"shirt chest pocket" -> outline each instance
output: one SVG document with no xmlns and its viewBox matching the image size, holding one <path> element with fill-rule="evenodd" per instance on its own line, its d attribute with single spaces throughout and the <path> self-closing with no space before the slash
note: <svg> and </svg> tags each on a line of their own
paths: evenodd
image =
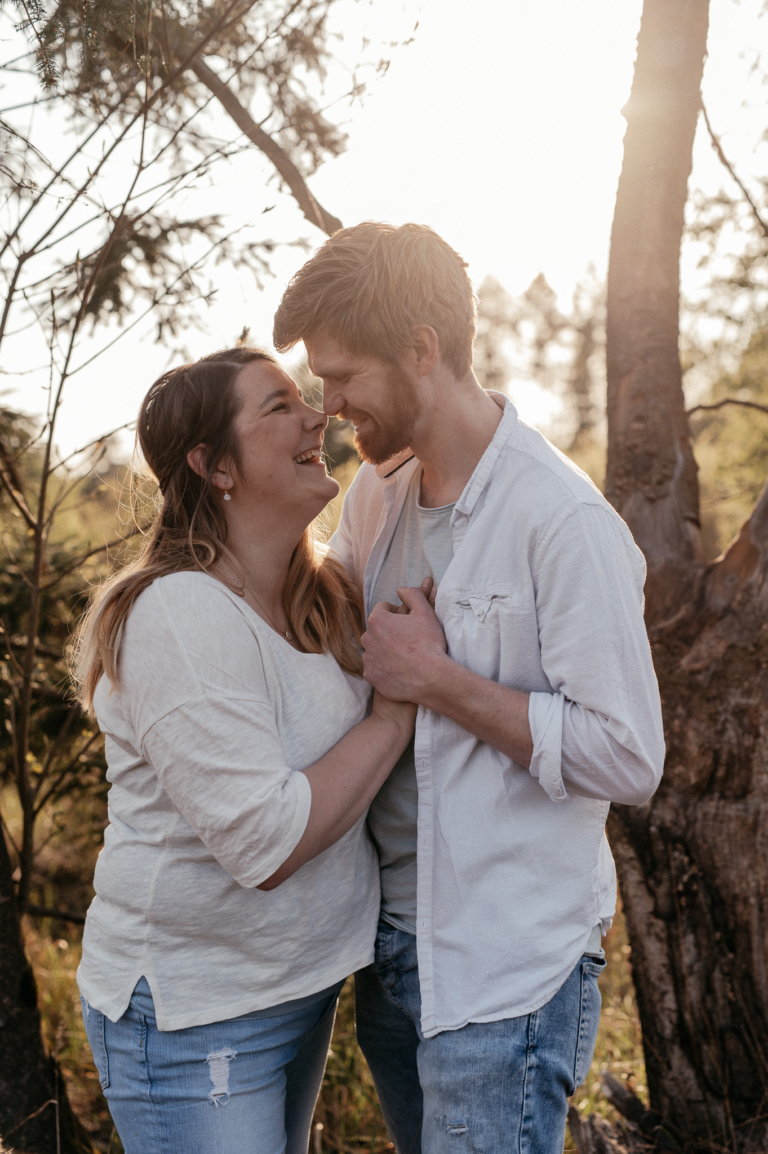
<svg viewBox="0 0 768 1154">
<path fill-rule="evenodd" d="M 509 686 L 526 690 L 544 688 L 547 684 L 541 668 L 537 621 L 535 607 L 517 594 L 504 591 L 459 592 L 450 598 L 444 610 L 445 626 L 450 656 L 480 675 Z"/>
</svg>

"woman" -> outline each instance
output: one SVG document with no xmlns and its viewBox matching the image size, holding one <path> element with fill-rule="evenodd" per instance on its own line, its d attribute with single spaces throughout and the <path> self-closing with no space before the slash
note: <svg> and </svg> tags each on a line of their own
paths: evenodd
<svg viewBox="0 0 768 1154">
<path fill-rule="evenodd" d="M 81 632 L 77 669 L 83 704 L 93 710 L 106 737 L 110 802 L 104 849 L 99 857 L 78 974 L 86 1029 L 105 1095 L 127 1154 L 306 1154 L 312 1112 L 321 1081 L 338 992 L 346 975 L 371 961 L 379 906 L 378 865 L 363 822 L 366 808 L 407 744 L 413 731 L 415 708 L 376 696 L 367 719 L 368 687 L 360 677 L 360 597 L 338 565 L 320 558 L 310 524 L 339 489 L 321 461 L 325 416 L 305 404 L 296 386 L 267 353 L 237 347 L 167 373 L 152 386 L 139 412 L 138 441 L 163 498 L 143 556 L 98 591 Z"/>
</svg>

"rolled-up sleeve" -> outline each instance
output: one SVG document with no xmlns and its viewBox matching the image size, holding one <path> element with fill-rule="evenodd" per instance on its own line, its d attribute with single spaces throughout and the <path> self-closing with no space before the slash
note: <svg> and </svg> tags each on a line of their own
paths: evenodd
<svg viewBox="0 0 768 1154">
<path fill-rule="evenodd" d="M 184 703 L 156 722 L 145 735 L 141 748 L 173 803 L 218 862 L 242 887 L 256 887 L 271 876 L 295 849 L 307 825 L 311 804 L 311 787 L 304 773 L 290 770 L 276 732 L 273 707 L 262 701 L 205 696 Z"/>
<path fill-rule="evenodd" d="M 643 804 L 654 793 L 661 776 L 665 753 L 659 693 L 643 618 L 642 586 L 645 565 L 626 528 L 608 508 L 585 503 L 565 516 L 542 544 L 535 564 L 537 613 L 543 669 L 553 691 L 530 693 L 529 720 L 534 747 L 530 770 L 553 801 L 565 801 L 570 791 L 584 796 L 634 805 Z"/>
</svg>

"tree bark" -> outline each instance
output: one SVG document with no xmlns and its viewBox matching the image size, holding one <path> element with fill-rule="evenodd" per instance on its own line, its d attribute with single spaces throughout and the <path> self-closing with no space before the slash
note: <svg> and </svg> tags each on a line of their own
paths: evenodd
<svg viewBox="0 0 768 1154">
<path fill-rule="evenodd" d="M 609 834 L 617 864 L 632 950 L 632 964 L 642 1028 L 651 1103 L 678 1136 L 704 1149 L 714 1143 L 733 1151 L 765 1150 L 768 1146 L 768 878 L 766 866 L 768 815 L 768 702 L 765 691 L 768 662 L 768 487 L 749 521 L 723 557 L 702 570 L 676 616 L 649 627 L 665 716 L 667 758 L 661 787 L 649 805 L 638 810 L 614 806 L 609 819 Z"/>
<path fill-rule="evenodd" d="M 23 949 L 15 892 L 5 838 L 0 829 L 0 1030 L 3 1036 L 0 1051 L 0 1143 L 4 1142 L 9 1149 L 18 1149 L 33 1154 L 93 1154 L 93 1146 L 70 1108 L 63 1079 L 55 1061 L 46 1053 L 42 1038 L 35 982 Z"/>
<path fill-rule="evenodd" d="M 768 1148 L 768 882 L 765 832 L 768 828 L 768 487 L 741 533 L 721 558 L 705 566 L 698 550 L 698 484 L 685 415 L 678 350 L 678 275 L 680 246 L 707 33 L 707 0 L 645 0 L 612 238 L 608 293 L 608 495 L 630 526 L 648 561 L 647 619 L 663 705 L 667 750 L 664 778 L 651 803 L 639 809 L 613 806 L 608 824 L 627 920 L 652 1107 L 687 1150 L 763 1151 Z"/>
<path fill-rule="evenodd" d="M 708 0 L 645 0 L 631 96 L 624 110 L 627 128 L 613 225 L 608 278 L 607 351 L 609 439 L 606 494 L 629 524 L 651 567 L 684 564 L 698 557 L 698 486 L 684 404 L 678 348 L 679 256 L 708 28 Z"/>
</svg>

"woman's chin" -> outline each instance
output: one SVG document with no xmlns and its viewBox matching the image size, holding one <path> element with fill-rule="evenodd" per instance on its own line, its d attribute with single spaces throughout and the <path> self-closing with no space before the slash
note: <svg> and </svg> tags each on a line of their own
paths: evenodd
<svg viewBox="0 0 768 1154">
<path fill-rule="evenodd" d="M 327 473 L 324 479 L 324 485 L 327 492 L 325 504 L 326 504 L 335 498 L 340 493 L 340 486 L 338 481 Z"/>
<path fill-rule="evenodd" d="M 325 508 L 340 492 L 340 485 L 332 476 L 325 474 L 321 476 L 319 474 L 312 485 L 312 497 L 307 503 L 307 512 L 311 514 L 311 520 L 319 515 Z"/>
</svg>

